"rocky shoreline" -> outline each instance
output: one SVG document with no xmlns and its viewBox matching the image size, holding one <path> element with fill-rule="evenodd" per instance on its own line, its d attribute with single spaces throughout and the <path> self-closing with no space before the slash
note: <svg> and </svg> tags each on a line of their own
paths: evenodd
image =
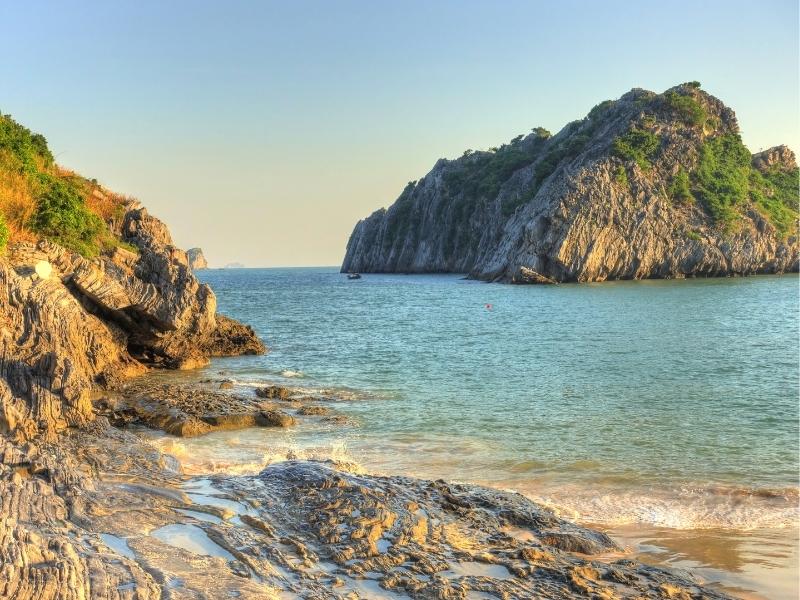
<svg viewBox="0 0 800 600">
<path fill-rule="evenodd" d="M 276 386 L 245 389 L 225 379 L 178 383 L 143 374 L 164 369 L 188 369 L 208 364 L 209 357 L 264 353 L 266 348 L 251 328 L 216 313 L 215 294 L 193 276 L 185 252 L 175 247 L 165 226 L 133 202 L 108 225 L 121 244 L 90 261 L 47 240 L 12 245 L 0 264 L 0 598 L 19 600 L 254 598 L 430 598 L 443 599 L 512 598 L 724 598 L 683 573 L 662 570 L 626 560 L 615 543 L 602 533 L 576 526 L 519 495 L 479 487 L 400 477 L 380 477 L 354 473 L 343 464 L 295 460 L 269 466 L 258 475 L 187 477 L 175 457 L 159 452 L 130 426 L 144 426 L 180 436 L 203 435 L 216 430 L 252 427 L 290 427 L 303 418 L 343 422 L 327 397 Z"/>
<path fill-rule="evenodd" d="M 297 420 L 335 418 L 333 398 L 272 385 L 246 390 L 222 378 L 176 383 L 148 375 L 96 396 L 93 404 L 96 416 L 87 426 L 69 429 L 50 442 L 17 444 L 5 437 L 0 441 L 2 517 L 0 521 L 0 598 L 404 598 L 727 598 L 724 594 L 703 587 L 688 574 L 656 568 L 626 559 L 623 551 L 605 534 L 575 525 L 520 495 L 481 487 L 402 477 L 381 477 L 354 472 L 347 463 L 290 460 L 270 465 L 257 475 L 185 476 L 177 460 L 158 451 L 130 426 L 145 426 L 184 436 L 201 435 L 211 431 L 256 426 L 291 427 Z M 280 414 L 288 420 L 258 421 L 266 414 Z"/>
<path fill-rule="evenodd" d="M 397 598 L 726 598 L 721 594 L 701 586 L 687 574 L 647 566 L 624 558 L 622 550 L 605 534 L 573 525 L 520 495 L 480 487 L 401 477 L 380 477 L 351 472 L 347 465 L 332 462 L 290 461 L 270 465 L 257 475 L 186 478 L 175 460 L 157 451 L 133 431 L 108 423 L 120 412 L 110 411 L 80 430 L 68 430 L 51 444 L 18 446 L 4 440 L 0 453 L 4 457 L 0 485 L 4 516 L 0 523 L 0 598 Z M 239 412 L 241 399 L 195 385 L 167 387 L 144 383 L 136 389 L 165 390 L 173 408 L 188 409 L 204 396 L 216 413 L 224 396 L 232 399 L 228 407 Z M 160 424 L 148 417 L 127 421 Z M 261 401 L 253 393 L 252 406 Z"/>
</svg>

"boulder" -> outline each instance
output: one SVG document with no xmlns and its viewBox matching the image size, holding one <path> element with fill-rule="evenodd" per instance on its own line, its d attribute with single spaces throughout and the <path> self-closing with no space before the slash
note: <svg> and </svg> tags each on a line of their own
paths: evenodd
<svg viewBox="0 0 800 600">
<path fill-rule="evenodd" d="M 256 423 L 261 426 L 288 427 L 295 425 L 295 419 L 286 413 L 276 410 L 266 410 L 260 412 L 256 418 Z"/>
<path fill-rule="evenodd" d="M 293 394 L 291 389 L 280 386 L 273 385 L 260 388 L 258 388 L 254 391 L 257 397 L 269 399 L 288 400 Z"/>
</svg>

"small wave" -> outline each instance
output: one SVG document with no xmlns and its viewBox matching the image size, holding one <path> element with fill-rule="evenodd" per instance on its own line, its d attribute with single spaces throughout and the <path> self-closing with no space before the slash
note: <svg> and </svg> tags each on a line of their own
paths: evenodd
<svg viewBox="0 0 800 600">
<path fill-rule="evenodd" d="M 746 530 L 796 527 L 800 521 L 799 490 L 795 487 L 774 489 L 713 486 L 689 486 L 670 491 L 612 490 L 577 490 L 570 487 L 546 495 L 528 494 L 532 498 L 548 506 L 564 517 L 581 522 L 615 526 L 639 524 L 676 529 L 729 529 Z"/>
<path fill-rule="evenodd" d="M 306 376 L 302 371 L 298 371 L 292 370 L 287 369 L 280 372 L 280 376 L 287 378 L 301 378 Z"/>
<path fill-rule="evenodd" d="M 330 461 L 339 469 L 358 474 L 367 472 L 363 466 L 350 455 L 343 441 L 324 447 L 303 447 L 288 446 L 257 451 L 233 435 L 224 441 L 224 448 L 229 450 L 235 448 L 233 452 L 221 452 L 221 445 L 209 445 L 200 440 L 178 440 L 168 437 L 155 437 L 150 439 L 150 443 L 163 453 L 172 457 L 179 462 L 183 473 L 194 476 L 214 474 L 243 475 L 255 475 L 271 464 L 292 460 L 305 460 Z"/>
<path fill-rule="evenodd" d="M 390 396 L 378 392 L 359 390 L 344 387 L 340 388 L 325 387 L 309 385 L 296 385 L 272 378 L 254 378 L 248 377 L 236 378 L 228 376 L 227 380 L 237 387 L 248 388 L 260 388 L 266 386 L 276 385 L 286 387 L 298 395 L 314 396 L 328 400 L 363 400 L 382 399 Z M 285 370 L 280 372 L 281 377 L 288 378 L 304 379 L 308 376 L 302 371 Z"/>
</svg>

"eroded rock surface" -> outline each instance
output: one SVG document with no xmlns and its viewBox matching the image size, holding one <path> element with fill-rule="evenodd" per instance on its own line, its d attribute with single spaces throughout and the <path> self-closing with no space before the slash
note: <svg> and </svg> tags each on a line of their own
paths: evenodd
<svg viewBox="0 0 800 600">
<path fill-rule="evenodd" d="M 98 399 L 95 403 L 96 412 L 108 418 L 111 423 L 117 426 L 140 424 L 181 437 L 192 437 L 218 430 L 231 430 L 255 427 L 292 427 L 296 421 L 292 414 L 304 416 L 318 416 L 330 414 L 328 410 L 318 404 L 319 400 L 314 397 L 303 397 L 287 388 L 274 388 L 284 390 L 284 395 L 266 397 L 257 393 L 264 388 L 257 388 L 254 393 L 249 390 L 236 390 L 233 382 L 223 381 L 218 384 L 212 380 L 194 384 L 180 384 L 160 382 L 152 377 L 133 381 Z"/>
<path fill-rule="evenodd" d="M 84 431 L 63 434 L 57 445 L 1 446 L 0 487 L 0 598 L 30 599 L 125 598 L 301 598 L 318 599 L 397 598 L 442 599 L 495 598 L 726 598 L 683 575 L 619 558 L 619 548 L 604 534 L 572 525 L 521 496 L 478 487 L 399 477 L 375 477 L 348 472 L 331 463 L 293 461 L 271 465 L 258 475 L 187 479 L 181 476 L 176 461 L 155 451 L 136 436 L 110 427 L 100 418 Z"/>
</svg>

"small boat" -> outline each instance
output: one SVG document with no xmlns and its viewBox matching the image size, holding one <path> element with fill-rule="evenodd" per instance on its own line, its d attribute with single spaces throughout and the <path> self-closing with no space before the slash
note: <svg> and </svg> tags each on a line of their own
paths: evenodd
<svg viewBox="0 0 800 600">
<path fill-rule="evenodd" d="M 358 273 L 349 273 L 346 277 L 350 280 L 354 280 L 361 279 L 361 275 Z"/>
</svg>

